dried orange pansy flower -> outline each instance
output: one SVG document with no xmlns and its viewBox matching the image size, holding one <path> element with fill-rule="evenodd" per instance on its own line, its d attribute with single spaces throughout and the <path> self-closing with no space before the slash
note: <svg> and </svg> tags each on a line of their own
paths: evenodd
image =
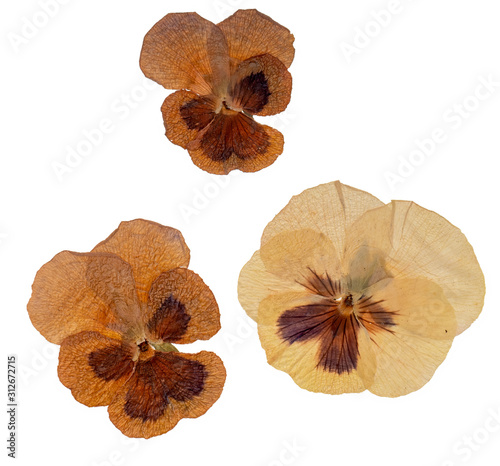
<svg viewBox="0 0 500 466">
<path fill-rule="evenodd" d="M 212 292 L 199 276 L 187 268 L 191 256 L 180 231 L 144 220 L 121 222 L 119 228 L 89 253 L 61 252 L 39 270 L 34 281 L 32 295 L 28 305 L 29 316 L 34 326 L 48 341 L 61 345 L 58 372 L 61 382 L 70 389 L 76 400 L 88 406 L 108 406 L 110 420 L 127 436 L 149 438 L 166 432 L 174 427 L 180 419 L 203 415 L 220 396 L 226 377 L 224 365 L 216 354 L 204 351 L 196 354 L 179 353 L 172 343 L 184 344 L 211 338 L 220 328 L 219 310 Z"/>
<path fill-rule="evenodd" d="M 235 169 L 247 172 L 254 172 L 271 165 L 283 151 L 284 138 L 279 131 L 256 122 L 254 116 L 274 115 L 283 111 L 289 103 L 292 85 L 292 79 L 288 69 L 294 58 L 293 36 L 290 31 L 256 10 L 239 10 L 234 14 L 216 25 L 194 13 L 170 13 L 157 23 L 145 36 L 140 59 L 140 66 L 146 76 L 168 89 L 181 89 L 166 98 L 162 107 L 166 135 L 170 141 L 188 150 L 193 162 L 205 171 L 216 174 L 226 174 Z"/>
<path fill-rule="evenodd" d="M 313 391 L 334 394 L 367 390 L 381 396 L 396 397 L 419 389 L 429 380 L 448 352 L 454 337 L 469 327 L 481 312 L 485 291 L 484 278 L 472 248 L 461 231 L 439 215 L 408 201 L 393 201 L 386 205 L 371 195 L 336 182 L 309 189 L 294 198 L 264 229 L 260 248 L 242 270 L 239 279 L 239 299 L 246 312 L 257 322 L 260 339 L 270 364 L 288 373 L 300 387 Z"/>
</svg>

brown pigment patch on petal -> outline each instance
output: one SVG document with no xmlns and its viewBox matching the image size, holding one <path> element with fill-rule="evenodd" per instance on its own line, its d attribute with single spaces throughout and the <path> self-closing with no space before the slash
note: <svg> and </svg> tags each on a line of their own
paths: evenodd
<svg viewBox="0 0 500 466">
<path fill-rule="evenodd" d="M 184 304 L 174 298 L 171 293 L 161 304 L 147 324 L 148 329 L 151 333 L 151 335 L 164 341 L 176 341 L 186 333 L 191 317 L 186 311 Z"/>
<path fill-rule="evenodd" d="M 266 77 L 263 71 L 259 71 L 259 72 L 248 75 L 236 83 L 231 93 L 233 100 L 233 104 L 237 107 L 241 108 L 251 113 L 258 113 L 263 110 L 263 109 L 268 102 L 271 94 Z"/>
<path fill-rule="evenodd" d="M 150 359 L 137 364 L 135 373 L 125 398 L 124 412 L 131 418 L 138 418 L 144 421 L 153 421 L 159 419 L 164 413 L 171 398 L 177 401 L 187 401 L 201 393 L 204 387 L 206 372 L 203 364 L 169 353 L 157 353 Z"/>
<path fill-rule="evenodd" d="M 227 160 L 234 154 L 241 159 L 253 158 L 265 153 L 270 145 L 269 138 L 263 127 L 245 114 L 226 110 L 222 110 L 207 128 L 199 142 L 199 146 L 208 157 L 215 161 L 223 161 Z"/>
<path fill-rule="evenodd" d="M 215 118 L 214 107 L 214 103 L 210 98 L 204 97 L 200 97 L 191 100 L 183 104 L 180 108 L 180 115 L 185 122 L 189 130 L 196 130 L 200 131 L 208 125 Z"/>
<path fill-rule="evenodd" d="M 318 366 L 329 372 L 336 372 L 337 374 L 348 373 L 357 368 L 358 357 L 359 353 L 358 348 L 357 333 L 361 326 L 353 314 L 342 314 L 337 303 L 325 300 L 321 303 L 302 306 L 286 311 L 281 315 L 278 321 L 278 325 L 281 338 L 291 344 L 302 341 L 306 341 L 318 338 L 321 342 L 318 354 Z"/>
<path fill-rule="evenodd" d="M 88 356 L 88 361 L 96 376 L 107 381 L 113 380 L 117 380 L 131 373 L 134 365 L 131 352 L 129 346 L 124 345 L 118 346 L 113 345 L 91 352 Z"/>
<path fill-rule="evenodd" d="M 371 333 L 376 333 L 382 331 L 386 331 L 390 333 L 395 333 L 389 328 L 396 325 L 393 319 L 394 315 L 398 315 L 398 311 L 389 311 L 383 307 L 384 300 L 374 301 L 369 297 L 361 297 L 356 304 L 356 314 L 361 324 Z"/>
</svg>

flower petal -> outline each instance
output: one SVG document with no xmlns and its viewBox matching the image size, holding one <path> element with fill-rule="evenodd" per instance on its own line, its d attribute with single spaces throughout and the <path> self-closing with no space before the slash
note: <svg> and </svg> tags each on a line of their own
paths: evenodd
<svg viewBox="0 0 500 466">
<path fill-rule="evenodd" d="M 273 20 L 269 16 L 265 15 L 254 9 L 250 10 L 238 10 L 231 16 L 227 18 L 218 25 L 226 37 L 230 56 L 236 63 L 259 55 L 268 54 L 272 55 L 278 59 L 288 68 L 291 64 L 293 60 L 295 51 L 293 46 L 294 38 L 290 31 Z"/>
<path fill-rule="evenodd" d="M 295 230 L 310 229 L 326 235 L 332 242 L 339 252 L 343 251 L 346 238 L 346 229 L 366 211 L 384 205 L 381 201 L 370 194 L 335 181 L 305 190 L 301 194 L 294 196 L 266 227 L 262 235 L 261 244 L 265 244 L 272 237 L 283 232 Z"/>
<path fill-rule="evenodd" d="M 82 254 L 68 251 L 64 251 L 58 254 L 38 271 L 32 287 L 32 295 L 27 307 L 31 321 L 37 330 L 49 341 L 59 345 L 67 336 L 86 330 L 102 331 L 107 328 L 123 332 L 129 329 L 132 334 L 140 313 L 140 309 L 135 289 L 135 285 L 130 265 L 114 254 L 90 253 Z"/>
<path fill-rule="evenodd" d="M 205 413 L 219 397 L 224 385 L 226 374 L 224 366 L 219 357 L 213 353 L 204 351 L 193 355 L 173 352 L 164 353 L 158 352 L 149 360 L 138 362 L 134 373 L 127 383 L 123 386 L 108 408 L 110 419 L 121 432 L 130 437 L 139 437 L 148 438 L 162 434 L 172 429 L 180 419 L 188 417 L 198 417 Z"/>
<path fill-rule="evenodd" d="M 210 289 L 197 274 L 188 269 L 182 268 L 177 268 L 161 274 L 153 283 L 149 293 L 148 304 L 149 312 L 146 316 L 146 322 L 147 340 L 153 343 L 158 342 L 170 342 L 184 344 L 191 343 L 197 340 L 208 340 L 220 330 L 220 316 L 218 306 L 214 296 Z"/>
<path fill-rule="evenodd" d="M 92 251 L 97 252 L 106 252 L 116 254 L 131 265 L 139 299 L 146 304 L 149 291 L 154 280 L 162 273 L 178 267 L 188 266 L 190 257 L 189 250 L 181 233 L 174 228 L 163 226 L 157 223 L 140 219 L 125 222 L 121 222 L 118 228 L 105 240 L 97 245 Z"/>
<path fill-rule="evenodd" d="M 366 213 L 352 228 L 349 234 L 350 241 L 346 248 L 347 256 L 363 247 L 372 251 L 377 251 L 384 256 L 386 272 L 397 278 L 424 278 L 432 281 L 441 287 L 446 298 L 455 310 L 457 322 L 457 335 L 468 328 L 481 312 L 484 300 L 485 289 L 484 278 L 473 249 L 462 232 L 441 216 L 412 202 L 402 201 L 393 201 L 388 205 Z"/>
<path fill-rule="evenodd" d="M 227 174 L 235 168 L 245 172 L 255 172 L 272 164 L 283 151 L 284 140 L 282 135 L 279 131 L 258 123 L 244 113 L 228 111 L 229 113 L 222 111 L 213 120 L 200 134 L 197 139 L 188 145 L 189 153 L 195 165 L 210 173 L 217 174 Z"/>
<path fill-rule="evenodd" d="M 281 61 L 269 54 L 264 54 L 244 61 L 240 64 L 235 73 L 231 78 L 231 108 L 244 110 L 249 113 L 263 116 L 276 114 L 285 110 L 290 100 L 292 87 L 292 77 L 285 66 Z"/>
<path fill-rule="evenodd" d="M 376 395 L 394 397 L 407 394 L 420 388 L 429 381 L 437 368 L 445 358 L 452 344 L 456 329 L 455 313 L 440 287 L 428 280 L 416 279 L 387 279 L 366 290 L 372 301 L 382 307 L 377 312 L 391 312 L 392 326 L 384 328 L 379 325 L 367 325 L 377 362 L 373 384 L 367 388 Z"/>
<path fill-rule="evenodd" d="M 134 350 L 133 346 L 124 343 L 119 336 L 108 332 L 108 336 L 95 332 L 82 332 L 68 337 L 62 342 L 59 357 L 58 375 L 63 384 L 70 389 L 76 400 L 88 406 L 104 406 L 109 404 L 115 396 L 118 390 L 131 376 L 134 366 L 133 358 Z"/>
<path fill-rule="evenodd" d="M 189 89 L 197 93 L 205 95 L 210 94 L 226 87 L 229 79 L 229 63 L 227 43 L 223 34 L 217 26 L 195 13 L 170 13 L 153 26 L 151 30 L 145 36 L 140 59 L 140 66 L 145 75 L 168 89 Z"/>
<path fill-rule="evenodd" d="M 266 270 L 266 268 L 260 256 L 260 251 L 256 251 L 252 257 L 242 269 L 239 276 L 238 285 L 238 298 L 242 307 L 253 320 L 257 321 L 260 302 L 269 295 L 281 292 L 290 291 L 303 291 L 304 287 L 296 282 L 284 279 Z"/>
<path fill-rule="evenodd" d="M 376 368 L 376 364 L 368 332 L 356 322 L 354 318 L 344 318 L 331 314 L 329 305 L 324 298 L 298 293 L 283 293 L 270 296 L 262 301 L 259 308 L 258 329 L 262 346 L 265 350 L 269 364 L 278 369 L 287 372 L 299 386 L 311 391 L 333 394 L 363 391 L 372 384 Z"/>
<path fill-rule="evenodd" d="M 215 116 L 215 104 L 212 98 L 208 96 L 201 97 L 194 93 L 189 91 L 182 90 L 173 93 L 166 98 L 162 106 L 162 111 L 167 138 L 173 143 L 185 148 L 198 136 L 199 132 L 211 123 Z"/>
<path fill-rule="evenodd" d="M 260 248 L 260 256 L 267 271 L 279 277 L 292 283 L 298 283 L 320 295 L 314 283 L 324 274 L 326 282 L 329 278 L 335 281 L 340 279 L 340 264 L 338 254 L 333 244 L 327 236 L 313 230 L 305 229 L 284 232 L 273 237 Z"/>
</svg>

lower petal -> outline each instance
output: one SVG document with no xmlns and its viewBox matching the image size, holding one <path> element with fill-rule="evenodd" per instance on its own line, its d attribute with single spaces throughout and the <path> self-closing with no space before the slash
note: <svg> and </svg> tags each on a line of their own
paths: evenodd
<svg viewBox="0 0 500 466">
<path fill-rule="evenodd" d="M 245 172 L 254 172 L 262 169 L 272 164 L 283 151 L 284 141 L 283 135 L 278 131 L 272 128 L 258 123 L 250 117 L 242 113 L 232 112 L 225 114 L 223 109 L 196 139 L 188 145 L 189 153 L 195 165 L 210 173 L 217 174 L 227 174 L 235 168 Z"/>
<path fill-rule="evenodd" d="M 148 438 L 162 434 L 172 429 L 183 418 L 194 418 L 203 415 L 219 397 L 224 385 L 226 374 L 224 366 L 219 357 L 213 353 L 204 351 L 196 354 L 170 353 L 157 352 L 151 359 L 138 363 L 135 372 L 128 382 L 123 386 L 108 408 L 110 419 L 121 432 L 130 437 Z"/>
<path fill-rule="evenodd" d="M 70 389 L 76 400 L 88 406 L 106 406 L 112 401 L 116 394 L 132 373 L 134 364 L 132 359 L 134 348 L 122 342 L 117 334 L 110 334 L 106 336 L 97 332 L 82 332 L 68 337 L 62 342 L 59 357 L 58 375 L 63 385 Z"/>
<path fill-rule="evenodd" d="M 283 293 L 268 297 L 261 304 L 259 308 L 258 326 L 261 343 L 266 352 L 269 364 L 278 369 L 287 372 L 301 388 L 316 392 L 334 394 L 363 391 L 372 384 L 376 366 L 368 334 L 364 328 L 352 329 L 343 336 L 341 331 L 335 335 L 326 328 L 325 319 L 326 309 L 320 308 L 315 317 L 308 311 L 324 305 L 324 301 L 319 301 L 303 293 Z M 296 333 L 289 326 L 284 333 L 283 321 L 289 317 L 297 319 Z M 301 311 L 303 315 L 288 316 L 291 310 Z"/>
</svg>

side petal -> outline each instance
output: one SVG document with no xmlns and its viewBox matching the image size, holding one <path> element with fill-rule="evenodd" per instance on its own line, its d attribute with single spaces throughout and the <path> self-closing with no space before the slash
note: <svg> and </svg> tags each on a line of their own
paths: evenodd
<svg viewBox="0 0 500 466">
<path fill-rule="evenodd" d="M 210 289 L 197 274 L 186 268 L 177 268 L 167 272 L 163 273 L 153 282 L 148 299 L 148 312 L 145 318 L 145 323 L 148 341 L 155 343 L 170 342 L 184 344 L 191 343 L 197 340 L 208 340 L 220 330 L 220 316 L 218 306 L 214 296 Z"/>
<path fill-rule="evenodd" d="M 292 76 L 281 61 L 269 54 L 264 54 L 244 61 L 239 66 L 231 78 L 231 88 L 229 93 L 231 97 L 230 105 L 234 110 L 239 109 L 255 115 L 265 116 L 279 113 L 285 110 L 290 100 L 292 87 Z"/>
<path fill-rule="evenodd" d="M 293 60 L 295 51 L 293 45 L 294 37 L 289 30 L 273 20 L 269 16 L 265 15 L 254 9 L 250 10 L 238 10 L 231 16 L 227 18 L 218 25 L 226 37 L 230 56 L 235 62 L 243 61 L 255 56 L 265 54 L 269 54 L 277 58 L 288 68 L 291 64 Z"/>
<path fill-rule="evenodd" d="M 245 172 L 254 172 L 262 169 L 272 164 L 282 152 L 284 143 L 283 135 L 278 131 L 270 127 L 258 123 L 248 116 L 240 112 L 232 112 L 228 114 L 222 113 L 217 114 L 211 124 L 207 126 L 197 139 L 187 146 L 193 163 L 205 171 L 215 174 L 227 174 L 235 168 Z"/>
<path fill-rule="evenodd" d="M 484 277 L 472 247 L 460 230 L 438 214 L 423 208 L 413 202 L 401 201 L 393 201 L 388 205 L 366 213 L 352 228 L 349 234 L 350 243 L 346 248 L 347 257 L 361 248 L 380 252 L 384 257 L 386 272 L 397 278 L 424 278 L 436 283 L 443 291 L 446 298 L 455 310 L 457 322 L 457 335 L 468 328 L 481 312 L 483 306 L 485 290 Z"/>
<path fill-rule="evenodd" d="M 169 95 L 165 100 L 162 106 L 162 111 L 167 138 L 173 143 L 186 149 L 189 143 L 194 140 L 203 129 L 211 123 L 215 116 L 215 104 L 212 98 L 208 97 L 201 97 L 193 92 L 184 90 L 180 90 Z"/>
<path fill-rule="evenodd" d="M 260 251 L 256 251 L 240 272 L 238 283 L 238 298 L 241 305 L 249 316 L 255 321 L 257 321 L 258 315 L 258 309 L 261 301 L 268 296 L 272 294 L 289 291 L 303 291 L 304 287 L 297 282 L 284 279 L 268 271 L 267 270 L 260 256 Z"/>
<path fill-rule="evenodd" d="M 170 13 L 153 26 L 151 30 L 145 36 L 140 59 L 140 66 L 145 75 L 168 89 L 189 89 L 197 93 L 204 95 L 215 93 L 227 86 L 229 75 L 229 64 L 227 44 L 224 36 L 220 29 L 212 23 L 195 13 Z"/>
<path fill-rule="evenodd" d="M 140 219 L 125 222 L 121 222 L 119 226 L 109 237 L 94 248 L 92 252 L 106 252 L 116 254 L 131 265 L 139 299 L 146 304 L 149 291 L 154 280 L 162 273 L 178 267 L 184 267 L 189 264 L 190 254 L 189 250 L 180 231 L 170 227 L 163 226 L 157 223 Z"/>
<path fill-rule="evenodd" d="M 70 389 L 75 399 L 86 406 L 106 406 L 113 400 L 117 392 L 132 374 L 134 366 L 134 348 L 121 340 L 118 335 L 106 336 L 97 332 L 82 332 L 68 337 L 62 342 L 59 357 L 58 375 L 63 385 Z"/>
<path fill-rule="evenodd" d="M 226 375 L 224 365 L 218 356 L 213 353 L 204 351 L 196 354 L 170 353 L 156 353 L 151 359 L 137 364 L 135 372 L 129 380 L 120 390 L 108 409 L 111 421 L 121 432 L 130 437 L 148 438 L 162 434 L 172 429 L 183 418 L 194 418 L 203 415 L 221 395 Z"/>
<path fill-rule="evenodd" d="M 376 207 L 384 206 L 382 202 L 370 194 L 335 181 L 305 190 L 301 194 L 294 196 L 266 227 L 262 235 L 261 244 L 265 244 L 271 238 L 276 235 L 287 231 L 309 229 L 325 234 L 332 242 L 338 251 L 343 252 L 346 240 L 346 229 L 351 225 L 365 212 Z"/>
<path fill-rule="evenodd" d="M 48 341 L 59 344 L 68 336 L 86 330 L 102 331 L 107 328 L 122 332 L 133 326 L 137 321 L 140 309 L 135 289 L 135 284 L 130 266 L 119 257 L 112 254 L 88 253 L 84 254 L 67 251 L 58 254 L 38 271 L 32 286 L 32 295 L 27 307 L 30 318 L 34 326 Z"/>
<path fill-rule="evenodd" d="M 404 395 L 419 389 L 429 381 L 438 367 L 444 360 L 452 344 L 456 329 L 455 313 L 440 287 L 428 280 L 414 279 L 387 279 L 366 290 L 366 294 L 377 307 L 370 318 L 366 316 L 371 310 L 366 307 L 360 315 L 360 321 L 365 325 L 369 332 L 377 362 L 377 368 L 373 382 L 367 389 L 380 396 L 395 397 Z M 377 313 L 391 316 L 391 326 L 384 326 L 376 320 Z"/>
<path fill-rule="evenodd" d="M 356 323 L 355 318 L 345 319 L 331 314 L 330 307 L 323 299 L 299 293 L 280 293 L 264 299 L 259 307 L 258 328 L 262 346 L 266 352 L 268 362 L 274 367 L 288 373 L 300 387 L 315 392 L 334 394 L 363 391 L 372 384 L 376 368 L 376 363 L 368 332 Z"/>
</svg>

